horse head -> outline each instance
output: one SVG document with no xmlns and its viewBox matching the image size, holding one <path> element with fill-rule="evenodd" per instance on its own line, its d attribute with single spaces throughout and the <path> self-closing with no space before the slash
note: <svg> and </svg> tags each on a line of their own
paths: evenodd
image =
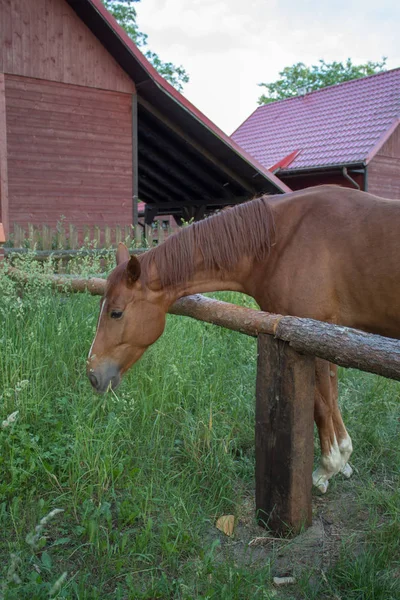
<svg viewBox="0 0 400 600">
<path fill-rule="evenodd" d="M 152 290 L 140 280 L 141 268 L 139 260 L 134 256 L 130 256 L 128 250 L 124 244 L 119 244 L 116 256 L 117 260 L 117 266 L 108 277 L 105 295 L 101 299 L 97 330 L 87 358 L 87 374 L 92 385 L 98 392 L 103 393 L 110 388 L 115 389 L 119 383 L 123 374 L 141 357 L 147 348 L 159 338 L 165 328 L 165 316 L 167 311 L 164 295 L 161 290 Z"/>
</svg>

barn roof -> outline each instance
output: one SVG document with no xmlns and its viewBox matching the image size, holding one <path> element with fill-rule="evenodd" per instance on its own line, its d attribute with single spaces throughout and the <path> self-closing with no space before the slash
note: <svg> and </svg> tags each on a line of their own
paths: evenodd
<svg viewBox="0 0 400 600">
<path fill-rule="evenodd" d="M 205 206 L 209 209 L 234 203 L 264 192 L 277 193 L 288 191 L 288 187 L 241 148 L 206 117 L 156 71 L 104 6 L 100 0 L 66 0 L 69 4 L 135 83 L 138 101 L 139 197 L 150 206 L 158 206 L 158 214 L 178 213 L 184 205 Z"/>
<path fill-rule="evenodd" d="M 267 168 L 281 168 L 280 172 L 290 172 L 323 167 L 359 165 L 365 165 L 369 162 L 398 125 L 400 116 L 400 68 L 359 79 L 353 80 L 287 99 L 260 106 L 232 135 L 232 139 Z"/>
</svg>

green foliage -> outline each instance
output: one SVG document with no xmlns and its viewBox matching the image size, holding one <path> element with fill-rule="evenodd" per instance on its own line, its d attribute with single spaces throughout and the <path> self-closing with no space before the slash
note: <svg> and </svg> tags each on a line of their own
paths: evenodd
<svg viewBox="0 0 400 600">
<path fill-rule="evenodd" d="M 185 70 L 182 66 L 177 66 L 170 62 L 165 62 L 154 52 L 146 48 L 148 44 L 147 39 L 148 36 L 139 30 L 136 20 L 137 15 L 134 3 L 141 0 L 101 0 L 105 6 L 141 50 L 149 61 L 160 74 L 180 92 L 183 88 L 183 84 L 188 83 L 189 77 Z"/>
<path fill-rule="evenodd" d="M 137 23 L 136 24 L 137 13 L 133 3 L 139 2 L 141 0 L 101 0 L 107 9 L 128 34 L 137 46 L 141 47 L 147 45 L 147 35 L 139 31 Z"/>
<path fill-rule="evenodd" d="M 285 68 L 279 73 L 280 77 L 277 81 L 270 83 L 260 83 L 259 86 L 266 88 L 267 93 L 260 96 L 258 100 L 258 105 L 267 104 L 279 100 L 296 96 L 302 92 L 310 92 L 315 90 L 347 81 L 360 78 L 384 71 L 386 63 L 386 57 L 379 62 L 368 61 L 366 64 L 354 65 L 349 57 L 345 63 L 335 61 L 330 64 L 320 59 L 318 64 L 310 67 L 301 62 Z"/>
</svg>

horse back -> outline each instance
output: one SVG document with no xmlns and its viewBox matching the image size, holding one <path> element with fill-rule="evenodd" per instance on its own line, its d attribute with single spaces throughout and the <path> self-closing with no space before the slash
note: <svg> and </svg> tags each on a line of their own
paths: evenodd
<svg viewBox="0 0 400 600">
<path fill-rule="evenodd" d="M 380 198 L 364 192 L 335 186 L 321 186 L 288 194 L 280 199 L 274 197 L 271 201 L 275 222 L 276 240 L 268 259 L 261 265 L 257 265 L 252 274 L 252 292 L 263 309 L 279 313 L 314 318 L 358 328 L 393 337 L 400 337 L 400 201 Z"/>
</svg>

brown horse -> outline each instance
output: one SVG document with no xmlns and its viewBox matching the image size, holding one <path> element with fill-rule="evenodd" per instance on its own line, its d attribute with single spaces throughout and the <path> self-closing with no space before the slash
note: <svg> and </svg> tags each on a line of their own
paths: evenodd
<svg viewBox="0 0 400 600">
<path fill-rule="evenodd" d="M 117 252 L 117 266 L 108 278 L 107 290 L 102 300 L 97 332 L 88 356 L 88 376 L 96 391 L 103 392 L 118 384 L 122 375 L 163 332 L 167 310 L 178 298 L 195 293 L 222 290 L 240 291 L 253 297 L 264 311 L 316 319 L 400 339 L 400 201 L 382 199 L 359 191 L 333 186 L 321 186 L 286 194 L 282 196 L 263 197 L 235 207 L 188 227 L 138 258 L 131 256 L 121 243 Z M 313 476 L 314 483 L 324 492 L 332 475 L 341 471 L 347 476 L 352 475 L 348 461 L 353 447 L 342 420 L 337 401 L 337 370 L 335 365 L 316 359 L 315 420 L 318 428 L 322 454 L 321 462 Z"/>
</svg>

